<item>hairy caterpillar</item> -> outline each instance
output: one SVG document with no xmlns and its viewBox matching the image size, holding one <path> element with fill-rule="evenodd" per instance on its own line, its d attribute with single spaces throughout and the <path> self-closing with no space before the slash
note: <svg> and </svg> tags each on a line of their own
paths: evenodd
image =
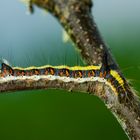
<svg viewBox="0 0 140 140">
<path fill-rule="evenodd" d="M 115 95 L 122 97 L 126 96 L 127 92 L 125 87 L 127 86 L 126 82 L 119 72 L 116 71 L 111 69 L 105 69 L 105 67 L 103 66 L 77 66 L 71 67 L 63 65 L 59 66 L 55 66 L 47 65 L 39 67 L 35 67 L 35 66 L 25 68 L 19 67 L 12 67 L 8 64 L 6 62 L 2 62 L 1 65 L 0 79 L 0 83 L 5 82 L 9 80 L 26 79 L 32 79 L 37 80 L 42 78 L 46 78 L 49 80 L 53 80 L 57 79 L 62 81 L 65 82 L 70 82 L 72 81 L 77 83 L 81 83 L 91 81 L 97 81 L 102 82 L 108 85 L 114 91 Z"/>
</svg>

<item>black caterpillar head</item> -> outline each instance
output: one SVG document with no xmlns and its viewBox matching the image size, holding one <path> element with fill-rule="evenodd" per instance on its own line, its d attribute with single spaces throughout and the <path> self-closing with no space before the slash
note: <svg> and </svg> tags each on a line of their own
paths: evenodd
<svg viewBox="0 0 140 140">
<path fill-rule="evenodd" d="M 4 78 L 5 77 L 9 75 L 13 75 L 14 73 L 14 69 L 13 71 L 12 67 L 7 64 L 3 62 L 1 64 L 1 74 Z"/>
</svg>

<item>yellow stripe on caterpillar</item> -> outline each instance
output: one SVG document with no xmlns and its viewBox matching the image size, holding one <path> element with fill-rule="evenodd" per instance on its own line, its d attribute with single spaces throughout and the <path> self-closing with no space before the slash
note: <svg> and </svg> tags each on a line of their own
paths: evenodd
<svg viewBox="0 0 140 140">
<path fill-rule="evenodd" d="M 125 85 L 124 84 L 124 81 L 121 77 L 117 71 L 111 70 L 110 69 L 110 74 L 116 79 L 121 86 Z"/>
<path fill-rule="evenodd" d="M 63 68 L 71 70 L 98 70 L 102 67 L 100 66 L 92 66 L 94 65 L 90 66 L 76 66 L 70 67 L 65 65 L 55 66 L 50 65 L 47 65 L 39 67 L 33 66 L 25 68 L 19 67 L 13 67 L 13 69 L 26 70 L 39 69 L 41 69 L 51 67 L 57 69 L 62 69 Z"/>
</svg>

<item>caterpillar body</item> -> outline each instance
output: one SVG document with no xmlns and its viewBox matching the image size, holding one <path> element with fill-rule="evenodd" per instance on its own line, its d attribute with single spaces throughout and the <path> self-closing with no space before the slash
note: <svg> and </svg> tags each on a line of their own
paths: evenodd
<svg viewBox="0 0 140 140">
<path fill-rule="evenodd" d="M 46 78 L 49 80 L 53 80 L 57 79 L 66 82 L 74 81 L 73 82 L 81 83 L 91 81 L 96 81 L 103 82 L 108 85 L 109 85 L 116 95 L 118 95 L 122 97 L 125 97 L 127 93 L 127 87 L 126 89 L 127 84 L 123 77 L 117 71 L 109 69 L 108 70 L 103 67 L 105 66 L 77 66 L 71 67 L 63 65 L 59 66 L 55 66 L 47 65 L 39 67 L 35 67 L 35 66 L 25 68 L 19 67 L 11 67 L 10 65 L 3 62 L 1 63 L 0 82 L 0 83 L 5 82 L 9 80 L 15 80 L 20 79 L 18 80 L 27 79 L 32 79 L 37 80 L 41 78 Z"/>
</svg>

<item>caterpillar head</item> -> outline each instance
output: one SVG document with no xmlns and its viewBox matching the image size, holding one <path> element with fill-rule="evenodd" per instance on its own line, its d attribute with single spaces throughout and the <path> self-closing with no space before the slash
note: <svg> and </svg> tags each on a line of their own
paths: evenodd
<svg viewBox="0 0 140 140">
<path fill-rule="evenodd" d="M 7 60 L 3 59 L 2 61 L 1 59 L 0 68 L 0 75 L 1 77 L 5 77 L 9 75 L 13 75 L 14 74 L 14 70 L 12 68 L 9 64 Z"/>
</svg>

